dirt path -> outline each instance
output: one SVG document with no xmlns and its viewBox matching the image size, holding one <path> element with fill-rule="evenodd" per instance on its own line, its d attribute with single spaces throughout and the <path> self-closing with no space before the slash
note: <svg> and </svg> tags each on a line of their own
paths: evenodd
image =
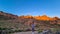
<svg viewBox="0 0 60 34">
<path fill-rule="evenodd" d="M 13 33 L 16 34 L 32 34 L 32 32 L 30 31 L 28 32 L 23 32 Z M 37 31 L 35 31 L 35 34 L 37 34 Z"/>
</svg>

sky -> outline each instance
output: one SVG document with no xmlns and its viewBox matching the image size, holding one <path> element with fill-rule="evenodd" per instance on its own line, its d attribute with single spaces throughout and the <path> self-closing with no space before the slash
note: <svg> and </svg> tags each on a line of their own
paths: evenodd
<svg viewBox="0 0 60 34">
<path fill-rule="evenodd" d="M 2 11 L 13 14 L 20 16 L 23 15 L 29 15 L 36 16 L 41 15 L 45 15 L 53 17 L 56 16 L 60 17 L 60 0 L 0 0 L 0 11 Z"/>
</svg>

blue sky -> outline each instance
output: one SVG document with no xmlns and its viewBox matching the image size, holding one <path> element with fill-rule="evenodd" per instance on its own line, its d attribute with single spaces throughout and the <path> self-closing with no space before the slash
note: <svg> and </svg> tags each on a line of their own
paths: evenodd
<svg viewBox="0 0 60 34">
<path fill-rule="evenodd" d="M 60 0 L 0 0 L 0 11 L 4 11 L 5 12 L 14 14 L 19 16 L 24 15 L 33 15 L 31 16 L 41 15 L 45 14 L 52 17 L 52 16 L 56 16 L 60 17 Z"/>
</svg>

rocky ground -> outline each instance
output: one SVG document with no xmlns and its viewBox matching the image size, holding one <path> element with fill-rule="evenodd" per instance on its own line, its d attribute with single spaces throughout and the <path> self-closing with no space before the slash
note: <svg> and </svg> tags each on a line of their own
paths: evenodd
<svg viewBox="0 0 60 34">
<path fill-rule="evenodd" d="M 34 34 L 60 34 L 60 31 L 56 31 L 55 33 L 51 31 L 47 30 L 43 31 L 39 33 L 36 31 L 35 30 Z M 19 32 L 13 34 L 32 34 L 32 31 L 28 31 L 30 32 Z"/>
<path fill-rule="evenodd" d="M 32 34 L 32 31 L 28 31 L 30 32 L 23 32 L 13 33 L 16 34 Z M 34 33 L 34 34 L 38 34 L 36 30 Z"/>
</svg>

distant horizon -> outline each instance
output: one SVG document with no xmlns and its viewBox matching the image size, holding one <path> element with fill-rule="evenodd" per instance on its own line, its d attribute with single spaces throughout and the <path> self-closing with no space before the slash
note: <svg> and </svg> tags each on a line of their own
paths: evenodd
<svg viewBox="0 0 60 34">
<path fill-rule="evenodd" d="M 56 17 L 60 18 L 60 17 L 56 16 L 49 16 L 45 14 L 41 15 L 32 15 L 26 14 L 28 15 L 16 15 L 19 16 L 42 16 L 46 15 L 46 16 L 50 17 L 54 18 L 52 17 Z M 4 12 L 6 13 L 7 13 L 9 12 Z M 11 14 L 13 13 L 8 13 Z M 17 14 L 12 14 L 15 15 Z M 1 11 L 3 12 L 5 11 Z"/>
</svg>

